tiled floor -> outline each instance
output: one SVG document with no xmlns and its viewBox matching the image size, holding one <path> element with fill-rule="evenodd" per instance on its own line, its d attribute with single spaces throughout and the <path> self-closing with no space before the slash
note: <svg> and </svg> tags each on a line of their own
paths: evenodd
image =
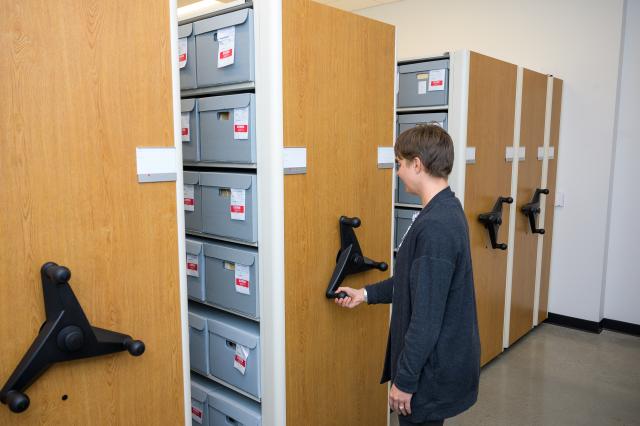
<svg viewBox="0 0 640 426">
<path fill-rule="evenodd" d="M 482 370 L 478 403 L 468 411 L 454 418 L 445 421 L 445 425 L 501 426 L 550 425 L 640 425 L 640 337 L 605 331 L 598 335 L 543 323 Z M 391 425 L 397 425 L 397 418 L 392 416 Z"/>
</svg>

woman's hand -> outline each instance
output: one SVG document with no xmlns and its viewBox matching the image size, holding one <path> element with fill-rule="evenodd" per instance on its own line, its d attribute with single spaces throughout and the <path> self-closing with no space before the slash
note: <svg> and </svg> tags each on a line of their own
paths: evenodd
<svg viewBox="0 0 640 426">
<path fill-rule="evenodd" d="M 339 287 L 334 293 L 345 292 L 348 296 L 341 299 L 339 298 L 334 299 L 334 302 L 340 306 L 347 308 L 353 308 L 357 306 L 364 301 L 364 289 L 355 289 L 348 287 Z"/>
<path fill-rule="evenodd" d="M 411 401 L 413 394 L 404 392 L 400 390 L 393 384 L 390 391 L 389 396 L 389 405 L 392 410 L 404 416 L 411 415 Z"/>
</svg>

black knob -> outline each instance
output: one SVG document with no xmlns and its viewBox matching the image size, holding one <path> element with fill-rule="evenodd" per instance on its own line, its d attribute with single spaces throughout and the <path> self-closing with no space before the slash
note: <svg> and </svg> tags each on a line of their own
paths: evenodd
<svg viewBox="0 0 640 426">
<path fill-rule="evenodd" d="M 511 197 L 506 197 L 504 201 L 509 204 L 513 203 L 513 198 Z"/>
<path fill-rule="evenodd" d="M 348 296 L 346 292 L 341 291 L 341 292 L 335 294 L 335 298 L 339 299 L 343 299 L 347 297 Z"/>
<path fill-rule="evenodd" d="M 8 406 L 12 412 L 16 413 L 20 413 L 25 411 L 29 407 L 30 401 L 27 395 L 18 391 L 12 390 L 6 394 L 5 401 Z"/>
<path fill-rule="evenodd" d="M 68 282 L 71 276 L 71 273 L 69 269 L 63 266 L 60 266 L 52 262 L 47 262 L 42 268 L 46 275 L 53 281 L 59 284 Z"/>
<path fill-rule="evenodd" d="M 543 229 L 538 229 L 537 232 L 539 234 L 545 234 L 545 230 Z"/>
<path fill-rule="evenodd" d="M 342 224 L 350 226 L 354 228 L 358 228 L 361 224 L 361 220 L 357 217 L 350 218 L 345 216 L 341 216 L 340 221 Z"/>
<path fill-rule="evenodd" d="M 145 345 L 142 341 L 138 340 L 134 340 L 130 338 L 129 338 L 124 341 L 124 346 L 132 356 L 139 356 L 143 354 L 145 350 Z"/>
<path fill-rule="evenodd" d="M 498 248 L 501 250 L 506 250 L 507 248 L 507 244 L 503 243 L 501 243 L 497 245 L 497 249 Z"/>
<path fill-rule="evenodd" d="M 78 350 L 82 348 L 84 344 L 84 335 L 82 331 L 79 327 L 75 326 L 67 326 L 60 331 L 57 338 L 57 343 L 59 348 L 64 351 L 69 352 L 73 352 Z"/>
<path fill-rule="evenodd" d="M 381 271 L 386 271 L 388 268 L 388 264 L 384 262 L 379 262 L 377 265 L 377 269 L 379 269 Z"/>
</svg>

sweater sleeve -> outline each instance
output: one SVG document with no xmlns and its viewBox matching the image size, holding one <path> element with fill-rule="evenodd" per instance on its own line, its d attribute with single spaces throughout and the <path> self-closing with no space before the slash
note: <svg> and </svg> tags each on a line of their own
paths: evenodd
<svg viewBox="0 0 640 426">
<path fill-rule="evenodd" d="M 374 284 L 366 286 L 368 304 L 374 304 L 391 303 L 393 294 L 394 278 L 390 276 L 390 278 Z"/>
<path fill-rule="evenodd" d="M 418 384 L 421 372 L 433 350 L 438 340 L 442 325 L 449 290 L 454 271 L 454 264 L 449 260 L 431 256 L 422 256 L 413 261 L 410 274 L 410 286 L 412 305 L 412 312 L 409 326 L 405 335 L 403 348 L 398 359 L 397 372 L 393 382 L 397 388 L 405 392 L 414 393 L 418 390 Z"/>
</svg>

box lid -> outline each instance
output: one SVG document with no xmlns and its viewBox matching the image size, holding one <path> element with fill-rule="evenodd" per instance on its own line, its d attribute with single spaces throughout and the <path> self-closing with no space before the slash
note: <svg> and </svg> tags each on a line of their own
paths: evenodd
<svg viewBox="0 0 640 426">
<path fill-rule="evenodd" d="M 247 19 L 249 15 L 254 13 L 251 9 L 244 9 L 225 14 L 216 16 L 195 22 L 194 29 L 195 35 L 199 35 L 205 33 L 232 26 L 243 24 Z"/>
<path fill-rule="evenodd" d="M 260 424 L 261 416 L 259 407 L 257 403 L 225 390 L 218 390 L 208 395 L 208 405 L 236 421 L 244 425 L 251 426 L 257 426 Z"/>
<path fill-rule="evenodd" d="M 188 184 L 195 185 L 199 183 L 199 173 L 197 172 L 190 172 L 187 171 L 183 172 L 183 182 L 184 184 Z"/>
<path fill-rule="evenodd" d="M 200 99 L 198 103 L 199 109 L 201 112 L 212 111 L 226 110 L 230 109 L 247 107 L 252 101 L 254 94 L 246 93 L 241 94 L 210 97 Z"/>
<path fill-rule="evenodd" d="M 255 175 L 234 173 L 204 172 L 200 173 L 200 185 L 205 186 L 209 186 L 222 188 L 241 189 L 250 189 L 254 183 Z"/>
<path fill-rule="evenodd" d="M 258 325 L 248 320 L 241 319 L 232 315 L 220 314 L 213 318 L 208 319 L 209 334 L 214 334 L 223 338 L 251 349 L 256 349 L 259 339 L 259 330 Z M 256 357 L 260 356 L 255 354 Z"/>
<path fill-rule="evenodd" d="M 243 265 L 251 266 L 256 262 L 257 252 L 253 252 L 248 249 L 240 249 L 229 246 L 228 245 L 212 243 L 204 243 L 204 253 L 206 257 L 218 259 Z"/>
<path fill-rule="evenodd" d="M 189 254 L 196 255 L 200 255 L 203 249 L 203 243 L 199 241 L 188 239 L 186 239 L 186 252 Z"/>
<path fill-rule="evenodd" d="M 193 22 L 188 24 L 178 26 L 178 38 L 184 38 L 189 36 L 192 35 L 193 31 Z"/>
<path fill-rule="evenodd" d="M 189 112 L 193 111 L 196 105 L 196 99 L 182 99 L 181 102 L 181 112 Z"/>
<path fill-rule="evenodd" d="M 411 73 L 415 73 L 423 71 L 427 71 L 441 69 L 449 69 L 449 59 L 444 59 L 442 60 L 428 61 L 417 63 L 402 65 L 398 66 L 398 72 L 401 74 Z"/>
<path fill-rule="evenodd" d="M 191 312 L 189 312 L 188 317 L 188 321 L 189 327 L 193 328 L 200 331 L 206 330 L 207 320 L 206 318 L 195 313 Z"/>
</svg>

